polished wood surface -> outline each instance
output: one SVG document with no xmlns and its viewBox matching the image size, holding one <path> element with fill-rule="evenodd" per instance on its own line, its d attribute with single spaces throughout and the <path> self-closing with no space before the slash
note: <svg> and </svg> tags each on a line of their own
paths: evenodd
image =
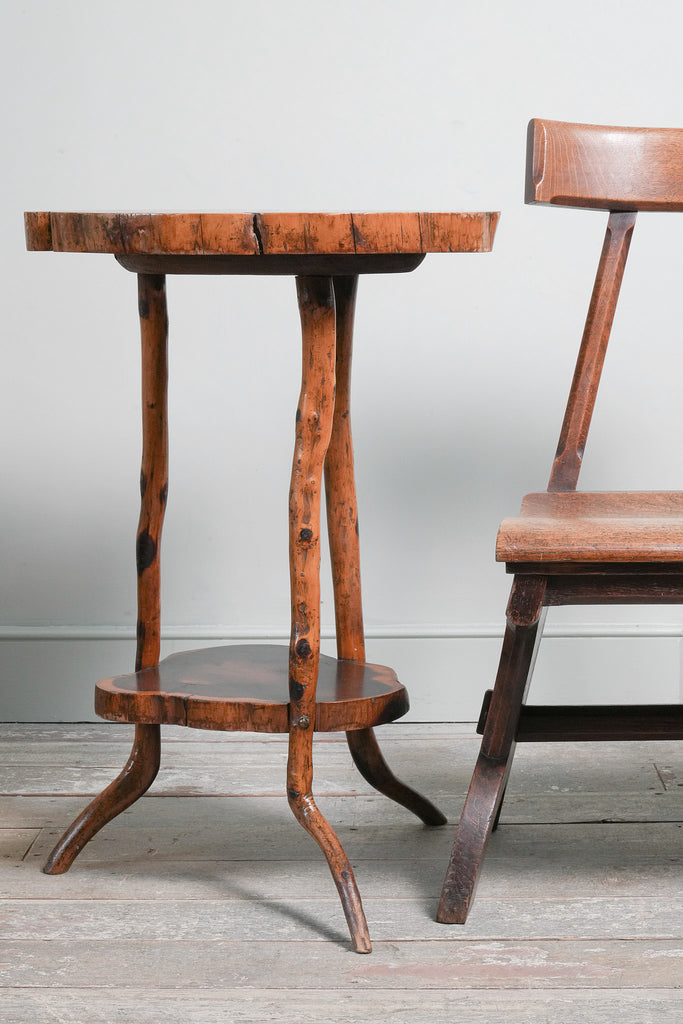
<svg viewBox="0 0 683 1024">
<path fill-rule="evenodd" d="M 25 213 L 27 249 L 129 255 L 216 255 L 263 256 L 315 254 L 345 255 L 447 252 L 488 252 L 492 246 L 499 214 L 489 212 L 307 213 L 103 213 L 45 211 Z"/>
<path fill-rule="evenodd" d="M 137 672 L 100 681 L 96 686 L 95 705 L 98 715 L 109 720 L 181 725 L 213 730 L 287 733 L 290 725 L 290 704 L 287 698 L 289 674 L 289 654 L 286 646 L 236 644 L 170 655 L 157 665 Z M 398 718 L 408 710 L 408 695 L 392 671 L 386 667 L 320 656 L 315 702 L 311 710 L 310 731 L 342 731 L 368 727 Z"/>
<path fill-rule="evenodd" d="M 561 122 L 535 118 L 529 123 L 528 140 L 526 202 L 616 210 L 683 210 L 683 129 L 614 127 Z"/>
<path fill-rule="evenodd" d="M 606 233 L 547 493 L 526 495 L 520 516 L 503 521 L 498 535 L 496 555 L 514 574 L 500 663 L 493 691 L 485 699 L 480 722 L 483 739 L 447 869 L 437 919 L 444 923 L 465 923 L 472 903 L 490 833 L 498 823 L 517 741 L 584 741 L 683 738 L 682 707 L 645 705 L 636 714 L 627 706 L 616 706 L 597 714 L 590 708 L 527 707 L 525 703 L 548 605 L 683 602 L 683 492 L 576 493 L 576 488 L 638 210 L 683 210 L 683 130 L 609 128 L 535 120 L 529 125 L 526 202 L 609 209 Z"/>
</svg>

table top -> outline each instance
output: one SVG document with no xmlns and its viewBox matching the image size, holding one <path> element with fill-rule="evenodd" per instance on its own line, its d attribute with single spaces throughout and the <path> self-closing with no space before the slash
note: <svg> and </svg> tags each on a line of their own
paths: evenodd
<svg viewBox="0 0 683 1024">
<path fill-rule="evenodd" d="M 487 252 L 491 250 L 499 214 L 489 212 L 315 213 L 141 213 L 52 212 L 25 213 L 26 241 L 28 250 L 126 255 L 239 256 L 417 254 L 441 252 Z"/>
</svg>

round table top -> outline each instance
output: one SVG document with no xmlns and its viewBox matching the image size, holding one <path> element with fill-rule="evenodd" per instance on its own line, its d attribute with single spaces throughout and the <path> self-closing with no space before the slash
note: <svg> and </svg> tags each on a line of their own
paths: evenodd
<svg viewBox="0 0 683 1024">
<path fill-rule="evenodd" d="M 26 238 L 28 250 L 136 255 L 260 256 L 267 255 L 362 255 L 400 253 L 423 254 L 433 252 L 486 252 L 491 250 L 499 213 L 482 212 L 324 213 L 148 213 L 47 212 L 25 213 Z"/>
</svg>

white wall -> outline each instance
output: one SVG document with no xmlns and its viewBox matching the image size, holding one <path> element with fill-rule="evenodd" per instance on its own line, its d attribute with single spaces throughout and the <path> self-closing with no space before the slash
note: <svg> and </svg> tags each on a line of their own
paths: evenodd
<svg viewBox="0 0 683 1024">
<path fill-rule="evenodd" d="M 375 0 L 118 0 L 4 0 L 0 27 L 4 156 L 0 232 L 3 283 L 2 508 L 0 719 L 83 719 L 92 717 L 92 683 L 131 666 L 135 584 L 133 553 L 139 456 L 138 341 L 134 279 L 107 257 L 25 253 L 23 209 L 217 210 L 310 209 L 501 209 L 503 214 L 493 255 L 430 257 L 415 274 L 363 279 L 357 317 L 354 418 L 370 658 L 394 664 L 410 688 L 415 719 L 473 718 L 495 670 L 509 580 L 492 559 L 497 523 L 516 510 L 522 493 L 545 486 L 604 228 L 604 215 L 523 207 L 525 126 L 530 115 L 617 124 L 683 125 L 680 49 L 683 9 L 678 0 L 573 3 Z M 166 650 L 244 636 L 283 637 L 287 634 L 286 502 L 298 374 L 298 322 L 292 281 L 285 279 L 170 279 L 172 480 L 164 548 Z M 681 219 L 649 216 L 638 225 L 583 478 L 584 488 L 681 487 Z M 552 616 L 533 695 L 543 700 L 679 699 L 681 611 L 674 609 L 559 610 Z M 323 620 L 333 623 L 329 588 L 324 595 Z"/>
</svg>

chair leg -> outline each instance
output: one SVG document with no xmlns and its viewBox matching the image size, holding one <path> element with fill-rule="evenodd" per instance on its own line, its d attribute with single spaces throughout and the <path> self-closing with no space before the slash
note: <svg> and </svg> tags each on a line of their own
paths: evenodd
<svg viewBox="0 0 683 1024">
<path fill-rule="evenodd" d="M 160 725 L 136 725 L 133 747 L 128 762 L 119 776 L 97 797 L 85 809 L 64 834 L 50 855 L 43 869 L 46 874 L 60 874 L 66 872 L 86 844 L 100 829 L 144 794 L 156 777 L 160 762 Z"/>
<path fill-rule="evenodd" d="M 396 778 L 384 759 L 373 730 L 369 728 L 346 733 L 347 742 L 354 762 L 363 778 L 379 792 L 411 811 L 427 825 L 434 827 L 441 826 L 447 823 L 447 818 L 430 801 Z"/>
<path fill-rule="evenodd" d="M 493 823 L 491 831 L 496 832 L 500 823 L 500 819 L 507 789 L 507 782 L 501 794 L 496 813 Z"/>
<path fill-rule="evenodd" d="M 465 923 L 473 899 L 488 839 L 504 794 L 514 752 L 516 732 L 522 705 L 531 679 L 538 643 L 542 634 L 544 611 L 542 605 L 545 588 L 545 578 L 518 577 L 513 585 L 508 612 L 508 617 L 498 673 L 486 722 L 482 744 L 458 827 L 437 913 L 437 920 L 442 923 Z"/>
</svg>

